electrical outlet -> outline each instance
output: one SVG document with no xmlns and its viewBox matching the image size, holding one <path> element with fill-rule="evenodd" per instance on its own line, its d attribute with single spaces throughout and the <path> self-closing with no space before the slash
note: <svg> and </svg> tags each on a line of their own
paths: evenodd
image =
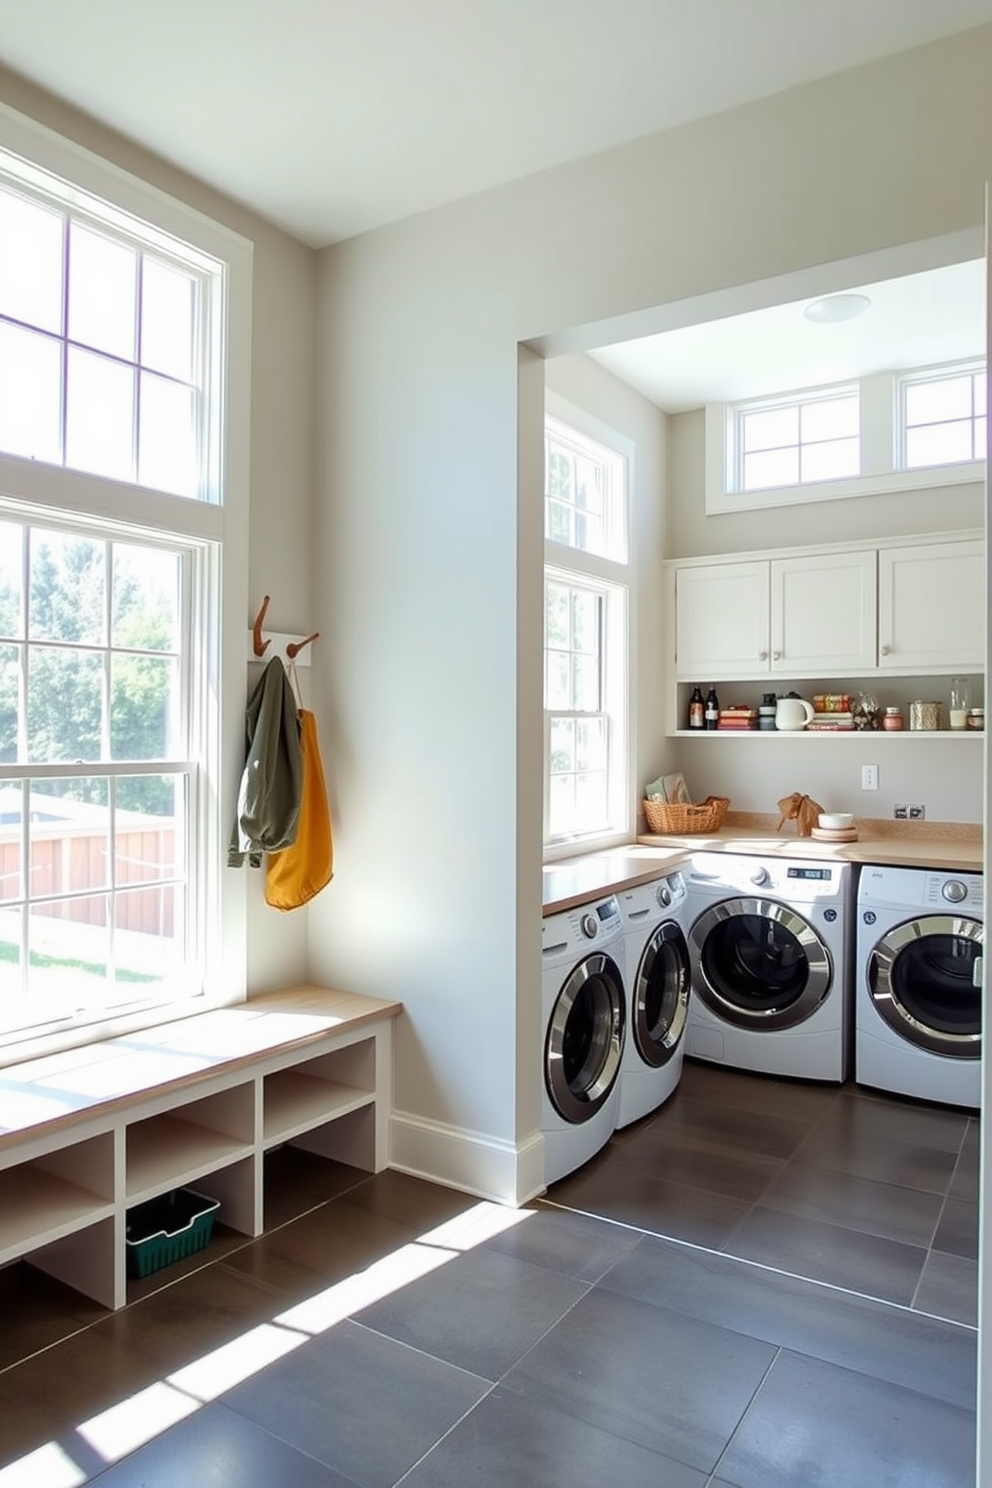
<svg viewBox="0 0 992 1488">
<path fill-rule="evenodd" d="M 893 818 L 899 820 L 907 820 L 909 817 L 909 807 L 905 804 L 895 804 L 893 808 Z"/>
<path fill-rule="evenodd" d="M 878 766 L 873 764 L 864 764 L 861 768 L 861 789 L 873 791 L 878 789 Z"/>
<path fill-rule="evenodd" d="M 921 821 L 925 819 L 925 807 L 921 804 L 910 804 L 908 808 L 908 816 L 910 820 Z"/>
</svg>

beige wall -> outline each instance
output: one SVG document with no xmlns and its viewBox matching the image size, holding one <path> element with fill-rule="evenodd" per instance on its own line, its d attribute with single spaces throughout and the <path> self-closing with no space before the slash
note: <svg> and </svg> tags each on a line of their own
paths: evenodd
<svg viewBox="0 0 992 1488">
<path fill-rule="evenodd" d="M 317 562 L 327 581 L 318 588 L 319 619 L 330 640 L 331 748 L 342 773 L 340 882 L 311 911 L 315 974 L 399 996 L 407 1003 L 397 1060 L 397 1150 L 408 1165 L 426 1164 L 443 1177 L 461 1144 L 471 1146 L 503 1195 L 526 1191 L 540 1095 L 535 1060 L 516 1077 L 513 1048 L 536 1048 L 540 1038 L 540 967 L 531 956 L 537 911 L 518 903 L 514 886 L 540 863 L 541 837 L 531 778 L 540 762 L 518 755 L 518 739 L 538 737 L 540 633 L 527 641 L 540 565 L 519 559 L 540 542 L 540 483 L 528 466 L 517 486 L 519 340 L 556 355 L 699 318 L 700 303 L 753 282 L 803 274 L 827 287 L 831 264 L 982 226 L 992 124 L 992 27 L 857 70 L 462 201 L 325 251 L 320 260 Z"/>
<path fill-rule="evenodd" d="M 266 592 L 273 596 L 268 617 L 272 630 L 310 632 L 313 609 L 313 576 L 309 538 L 313 513 L 314 323 L 316 256 L 312 251 L 247 210 L 0 67 L 0 101 L 141 178 L 252 241 L 254 251 L 252 313 L 250 528 L 248 592 L 255 609 Z M 306 914 L 282 915 L 264 906 L 260 874 L 249 881 L 248 989 L 258 991 L 305 979 L 307 964 Z M 244 708 L 244 697 L 231 700 L 230 707 Z"/>
</svg>

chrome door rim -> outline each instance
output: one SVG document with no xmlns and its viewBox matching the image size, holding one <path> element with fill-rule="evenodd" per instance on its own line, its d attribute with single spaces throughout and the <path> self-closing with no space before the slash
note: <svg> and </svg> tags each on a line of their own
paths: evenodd
<svg viewBox="0 0 992 1488">
<path fill-rule="evenodd" d="M 661 1068 L 671 1060 L 680 1044 L 687 1021 L 690 984 L 690 969 L 687 943 L 679 925 L 673 921 L 666 921 L 656 927 L 643 949 L 632 996 L 631 1031 L 640 1059 L 652 1068 Z M 646 1016 L 646 999 L 650 984 L 652 970 L 662 947 L 673 942 L 678 956 L 680 970 L 675 1009 L 664 1038 L 660 1041 L 649 1035 Z"/>
<path fill-rule="evenodd" d="M 545 1043 L 545 1078 L 549 1097 L 560 1116 L 572 1124 L 580 1124 L 592 1118 L 603 1106 L 615 1085 L 621 1065 L 625 1019 L 623 980 L 616 962 L 605 953 L 595 953 L 586 957 L 572 970 L 557 996 L 549 1023 Z M 592 978 L 600 978 L 609 993 L 609 1025 L 606 1036 L 606 1052 L 594 1079 L 580 1097 L 574 1093 L 568 1082 L 564 1069 L 563 1046 L 567 1023 L 579 993 Z"/>
<path fill-rule="evenodd" d="M 833 984 L 833 964 L 829 950 L 816 929 L 798 912 L 774 900 L 755 897 L 731 897 L 701 911 L 690 929 L 689 938 L 693 991 L 712 1012 L 732 1026 L 770 1032 L 794 1027 L 804 1022 L 819 1008 Z M 757 916 L 777 923 L 790 933 L 803 949 L 807 971 L 806 983 L 801 993 L 780 1007 L 749 1010 L 730 1000 L 714 986 L 706 970 L 703 953 L 707 937 L 720 923 L 741 916 Z"/>
<path fill-rule="evenodd" d="M 872 949 L 867 964 L 868 990 L 875 1010 L 885 1023 L 907 1041 L 923 1050 L 965 1060 L 980 1059 L 982 1050 L 982 1032 L 957 1034 L 936 1030 L 912 1013 L 899 998 L 893 985 L 893 968 L 898 957 L 907 947 L 931 935 L 954 936 L 984 946 L 984 927 L 980 922 L 956 916 L 937 915 L 907 921 L 887 931 Z M 975 988 L 980 1017 L 982 1005 L 981 989 Z"/>
</svg>

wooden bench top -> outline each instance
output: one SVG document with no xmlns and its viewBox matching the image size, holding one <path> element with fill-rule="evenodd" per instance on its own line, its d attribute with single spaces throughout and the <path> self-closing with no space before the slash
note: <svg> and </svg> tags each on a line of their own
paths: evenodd
<svg viewBox="0 0 992 1488">
<path fill-rule="evenodd" d="M 233 1006 L 184 1016 L 138 1031 L 0 1068 L 0 1152 L 25 1137 L 117 1112 L 145 1098 L 188 1089 L 215 1076 L 250 1068 L 259 1058 L 296 1051 L 327 1041 L 328 1035 L 345 1034 L 401 1013 L 400 1002 L 305 985 L 260 995 Z"/>
</svg>

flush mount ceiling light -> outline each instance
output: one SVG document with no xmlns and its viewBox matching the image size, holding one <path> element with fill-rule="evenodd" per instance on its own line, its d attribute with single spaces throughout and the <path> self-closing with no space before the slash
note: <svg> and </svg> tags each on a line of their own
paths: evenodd
<svg viewBox="0 0 992 1488">
<path fill-rule="evenodd" d="M 867 296 L 855 293 L 836 294 L 815 300 L 806 306 L 804 310 L 805 317 L 813 322 L 822 324 L 843 322 L 860 316 L 870 308 L 871 302 Z"/>
</svg>

